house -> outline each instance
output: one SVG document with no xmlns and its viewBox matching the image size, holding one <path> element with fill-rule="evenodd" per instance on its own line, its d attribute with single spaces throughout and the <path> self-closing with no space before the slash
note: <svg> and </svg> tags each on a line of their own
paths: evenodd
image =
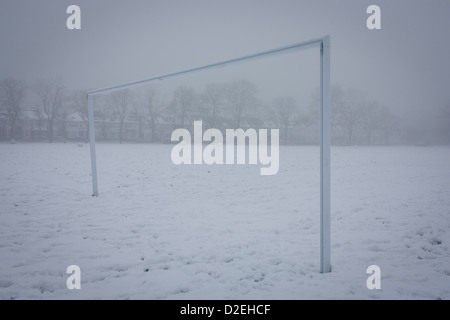
<svg viewBox="0 0 450 320">
<path fill-rule="evenodd" d="M 95 136 L 97 141 L 110 141 L 141 142 L 171 143 L 171 135 L 174 130 L 181 127 L 173 117 L 159 117 L 156 125 L 152 127 L 142 117 L 131 113 L 127 117 L 123 123 L 121 140 L 121 124 L 119 120 L 114 120 L 108 117 L 99 118 L 95 119 Z M 49 135 L 47 121 L 45 115 L 37 110 L 28 109 L 23 111 L 21 117 L 16 123 L 15 136 L 15 140 L 34 141 L 48 141 Z M 89 137 L 88 121 L 82 118 L 78 112 L 72 112 L 65 115 L 64 119 L 60 117 L 54 120 L 53 127 L 53 141 L 88 141 Z M 248 116 L 243 119 L 240 126 L 245 130 L 249 128 L 268 128 L 273 127 L 257 116 Z M 10 140 L 10 125 L 8 117 L 3 110 L 0 114 L 0 140 Z M 225 132 L 225 128 L 232 128 L 231 123 L 224 118 L 217 122 L 217 129 Z M 193 126 L 193 120 L 184 127 L 192 132 Z M 197 119 L 202 119 L 199 115 Z M 195 119 L 194 115 L 191 119 Z"/>
<path fill-rule="evenodd" d="M 122 141 L 137 142 L 156 142 L 169 143 L 171 133 L 176 126 L 171 122 L 161 119 L 155 128 L 151 128 L 148 123 L 137 117 L 130 116 L 123 122 L 122 135 Z M 43 114 L 35 110 L 24 110 L 20 118 L 16 123 L 15 128 L 15 139 L 27 141 L 48 141 L 48 129 L 47 120 Z M 87 141 L 89 137 L 88 122 L 80 116 L 77 112 L 67 114 L 65 119 L 58 118 L 54 120 L 53 129 L 53 136 L 55 141 Z M 117 120 L 103 119 L 95 119 L 95 130 L 96 140 L 101 141 L 116 141 L 120 140 L 120 122 Z M 0 140 L 11 140 L 10 126 L 9 117 L 3 109 L 0 113 Z"/>
</svg>

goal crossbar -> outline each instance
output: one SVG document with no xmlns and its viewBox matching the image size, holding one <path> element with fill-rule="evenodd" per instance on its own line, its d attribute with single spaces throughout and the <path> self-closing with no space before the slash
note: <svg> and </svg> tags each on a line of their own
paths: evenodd
<svg viewBox="0 0 450 320">
<path fill-rule="evenodd" d="M 320 46 L 323 40 L 321 37 L 320 39 L 316 39 L 298 43 L 282 47 L 264 51 L 254 54 L 219 62 L 184 70 L 139 80 L 99 89 L 93 90 L 87 92 L 88 95 L 93 95 L 110 92 L 138 85 L 141 85 L 174 77 L 215 68 L 219 68 L 260 58 L 264 58 L 280 54 L 297 51 Z"/>
<path fill-rule="evenodd" d="M 98 188 L 94 119 L 93 96 L 101 93 L 105 93 L 175 77 L 189 74 L 215 68 L 219 68 L 257 59 L 316 47 L 320 47 L 320 96 L 321 100 L 320 109 L 320 193 L 320 272 L 325 273 L 331 271 L 330 254 L 330 144 L 330 102 L 331 96 L 330 73 L 330 38 L 327 34 L 325 37 L 314 39 L 260 52 L 253 54 L 202 66 L 135 81 L 89 91 L 87 93 L 90 147 L 93 191 L 93 196 L 99 196 Z"/>
</svg>

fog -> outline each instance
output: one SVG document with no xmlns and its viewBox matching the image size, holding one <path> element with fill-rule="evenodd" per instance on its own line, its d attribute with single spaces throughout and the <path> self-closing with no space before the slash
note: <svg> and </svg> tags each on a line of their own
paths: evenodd
<svg viewBox="0 0 450 320">
<path fill-rule="evenodd" d="M 66 9 L 74 1 L 41 1 L 3 0 L 0 6 L 0 36 L 2 47 L 0 58 L 0 73 L 2 77 L 11 76 L 31 84 L 40 79 L 61 75 L 67 89 L 94 89 L 145 78 L 229 59 L 326 35 L 331 35 L 332 83 L 348 88 L 357 88 L 402 118 L 403 123 L 426 127 L 433 126 L 439 109 L 450 103 L 450 94 L 447 88 L 450 78 L 450 29 L 447 24 L 450 4 L 447 0 L 419 1 L 218 1 L 153 1 L 143 0 L 121 1 L 75 1 L 81 9 L 81 30 L 68 30 Z M 263 99 L 285 94 L 298 95 L 301 104 L 307 104 L 318 85 L 318 54 L 313 50 L 237 66 L 225 71 L 186 80 L 190 84 L 200 87 L 205 83 L 226 81 L 230 79 L 246 79 L 257 83 Z M 381 30 L 369 30 L 366 26 L 367 6 L 375 4 L 381 7 Z M 26 103 L 30 108 L 35 104 L 33 93 L 28 93 Z"/>
<path fill-rule="evenodd" d="M 395 299 L 450 299 L 450 196 L 450 61 L 449 0 L 74 0 L 0 0 L 0 299 L 119 299 L 192 300 Z M 320 127 L 320 49 L 316 47 L 231 65 L 220 62 L 324 37 L 331 38 L 331 128 Z M 91 91 L 88 117 L 88 91 L 155 77 L 153 84 L 111 92 Z M 81 8 L 81 30 L 69 29 L 67 8 L 73 4 Z M 370 30 L 368 6 L 381 7 L 380 29 Z M 221 67 L 171 78 L 162 75 L 216 63 Z M 181 314 L 179 306 L 162 311 Z"/>
</svg>

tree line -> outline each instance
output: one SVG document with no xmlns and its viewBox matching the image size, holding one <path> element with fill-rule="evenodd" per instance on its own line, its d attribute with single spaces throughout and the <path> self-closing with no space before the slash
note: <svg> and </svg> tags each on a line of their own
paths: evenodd
<svg viewBox="0 0 450 320">
<path fill-rule="evenodd" d="M 209 83 L 200 91 L 188 85 L 183 85 L 176 88 L 169 94 L 163 94 L 155 85 L 133 89 L 126 89 L 95 97 L 95 119 L 98 127 L 107 136 L 107 123 L 113 121 L 118 124 L 118 142 L 124 141 L 124 130 L 126 123 L 132 121 L 139 124 L 139 128 L 146 127 L 152 132 L 147 142 L 157 142 L 156 132 L 161 124 L 171 124 L 173 128 L 190 126 L 194 120 L 203 120 L 203 128 L 280 128 L 281 144 L 317 144 L 319 140 L 320 97 L 318 89 L 312 94 L 308 105 L 300 104 L 293 96 L 278 96 L 269 101 L 263 101 L 259 96 L 259 90 L 255 84 L 245 79 L 220 83 Z M 70 114 L 77 114 L 82 121 L 88 138 L 88 119 L 86 90 L 67 90 L 61 77 L 42 79 L 31 85 L 10 76 L 0 81 L 0 101 L 3 119 L 8 123 L 10 139 L 16 139 L 16 127 L 22 116 L 24 110 L 33 111 L 36 117 L 45 123 L 49 142 L 54 141 L 54 128 L 56 120 L 64 124 Z M 380 104 L 362 91 L 354 88 L 347 89 L 335 83 L 331 91 L 331 119 L 332 143 L 343 145 L 362 145 L 404 143 L 405 139 L 400 118 L 394 115 L 388 107 Z M 450 121 L 450 104 L 442 110 L 443 116 L 438 119 L 436 127 L 443 132 L 449 133 Z M 24 100 L 27 95 L 33 95 L 34 105 L 25 107 Z M 450 143 L 445 139 L 440 143 Z"/>
</svg>

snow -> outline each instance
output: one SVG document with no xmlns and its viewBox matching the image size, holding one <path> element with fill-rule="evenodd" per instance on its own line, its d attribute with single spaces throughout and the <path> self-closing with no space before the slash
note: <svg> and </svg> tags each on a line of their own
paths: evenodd
<svg viewBox="0 0 450 320">
<path fill-rule="evenodd" d="M 276 176 L 259 176 L 260 165 L 173 165 L 170 156 L 172 146 L 141 144 L 97 144 L 100 197 L 92 197 L 89 146 L 84 144 L 0 143 L 0 222 L 0 299 L 450 299 L 450 165 L 450 149 L 442 147 L 332 147 L 332 204 L 331 209 L 332 273 L 319 274 L 319 149 L 315 147 L 280 146 L 280 170 Z M 66 288 L 67 267 L 74 264 L 81 267 L 81 290 L 70 290 Z M 368 290 L 366 268 L 373 264 L 381 267 L 381 290 Z"/>
</svg>

